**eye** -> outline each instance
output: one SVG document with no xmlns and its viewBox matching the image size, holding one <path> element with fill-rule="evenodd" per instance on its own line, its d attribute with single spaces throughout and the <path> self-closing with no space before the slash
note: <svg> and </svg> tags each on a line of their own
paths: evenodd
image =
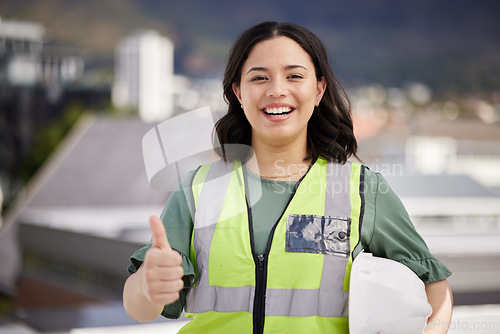
<svg viewBox="0 0 500 334">
<path fill-rule="evenodd" d="M 303 79 L 304 77 L 302 75 L 298 74 L 292 74 L 287 77 L 290 79 Z"/>
<path fill-rule="evenodd" d="M 262 75 L 258 75 L 254 77 L 252 77 L 250 81 L 254 82 L 255 81 L 259 81 L 266 80 L 266 77 Z"/>
</svg>

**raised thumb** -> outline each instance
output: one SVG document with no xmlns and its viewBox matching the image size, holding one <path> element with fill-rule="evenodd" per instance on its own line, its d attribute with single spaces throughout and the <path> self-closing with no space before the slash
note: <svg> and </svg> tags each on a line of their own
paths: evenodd
<svg viewBox="0 0 500 334">
<path fill-rule="evenodd" d="M 151 216 L 149 221 L 152 233 L 152 247 L 154 247 L 164 249 L 171 249 L 167 238 L 167 234 L 164 226 L 163 223 L 159 217 L 155 215 Z"/>
</svg>

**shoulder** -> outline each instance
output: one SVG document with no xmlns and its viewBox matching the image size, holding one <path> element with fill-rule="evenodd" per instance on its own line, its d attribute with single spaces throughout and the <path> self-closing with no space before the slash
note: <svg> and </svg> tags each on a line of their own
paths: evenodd
<svg viewBox="0 0 500 334">
<path fill-rule="evenodd" d="M 371 189 L 375 188 L 376 189 L 380 180 L 384 178 L 383 177 L 379 172 L 373 171 L 366 166 L 362 165 L 363 174 L 363 178 L 365 189 Z"/>
<path fill-rule="evenodd" d="M 182 189 L 187 189 L 191 188 L 192 183 L 195 176 L 201 166 L 188 172 L 185 175 L 182 179 L 180 185 Z"/>
<path fill-rule="evenodd" d="M 366 166 L 362 165 L 363 172 L 362 173 L 364 189 L 367 192 L 373 193 L 387 194 L 393 192 L 388 182 L 382 173 L 377 171 L 373 171 Z"/>
<path fill-rule="evenodd" d="M 363 189 L 363 194 L 365 202 L 365 212 L 373 211 L 373 218 L 376 220 L 384 219 L 390 216 L 398 219 L 409 220 L 407 211 L 401 199 L 391 186 L 382 173 L 373 171 L 366 168 L 364 174 Z"/>
<path fill-rule="evenodd" d="M 370 170 L 369 168 L 364 168 L 362 184 L 362 191 L 365 202 L 365 207 L 367 211 L 372 210 L 378 214 L 389 211 L 401 212 L 406 210 L 398 195 L 393 190 L 383 174 L 379 172 Z"/>
</svg>

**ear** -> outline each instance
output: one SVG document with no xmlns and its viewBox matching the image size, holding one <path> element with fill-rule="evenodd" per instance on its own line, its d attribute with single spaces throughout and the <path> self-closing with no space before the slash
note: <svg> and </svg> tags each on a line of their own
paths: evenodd
<svg viewBox="0 0 500 334">
<path fill-rule="evenodd" d="M 240 102 L 241 104 L 242 102 L 241 97 L 241 93 L 240 86 L 235 83 L 232 84 L 232 89 L 235 95 L 238 99 Z"/>
<path fill-rule="evenodd" d="M 318 105 L 320 102 L 326 89 L 327 85 L 326 81 L 325 80 L 323 76 L 320 81 L 319 79 L 317 82 L 317 90 L 316 101 Z"/>
</svg>

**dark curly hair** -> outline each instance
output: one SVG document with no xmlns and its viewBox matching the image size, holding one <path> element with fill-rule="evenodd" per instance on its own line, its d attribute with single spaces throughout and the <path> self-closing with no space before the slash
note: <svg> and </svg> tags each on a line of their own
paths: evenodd
<svg viewBox="0 0 500 334">
<path fill-rule="evenodd" d="M 317 36 L 304 27 L 291 23 L 263 22 L 252 27 L 242 33 L 233 45 L 230 52 L 223 80 L 224 99 L 228 104 L 228 112 L 215 124 L 215 129 L 220 146 L 216 151 L 218 155 L 226 161 L 245 160 L 249 151 L 241 148 L 250 147 L 252 131 L 251 126 L 241 109 L 239 100 L 234 93 L 232 87 L 233 83 L 240 85 L 242 67 L 253 47 L 260 42 L 279 36 L 290 38 L 300 45 L 310 56 L 314 65 L 317 80 L 324 78 L 327 85 L 322 99 L 318 107 L 316 107 L 308 123 L 307 134 L 307 150 L 308 156 L 304 159 L 315 159 L 320 156 L 330 161 L 344 164 L 352 154 L 356 157 L 357 143 L 353 130 L 353 124 L 351 116 L 351 104 L 345 91 L 331 69 L 328 60 L 327 54 L 324 46 Z M 239 147 L 240 149 L 228 149 L 228 147 Z"/>
</svg>

